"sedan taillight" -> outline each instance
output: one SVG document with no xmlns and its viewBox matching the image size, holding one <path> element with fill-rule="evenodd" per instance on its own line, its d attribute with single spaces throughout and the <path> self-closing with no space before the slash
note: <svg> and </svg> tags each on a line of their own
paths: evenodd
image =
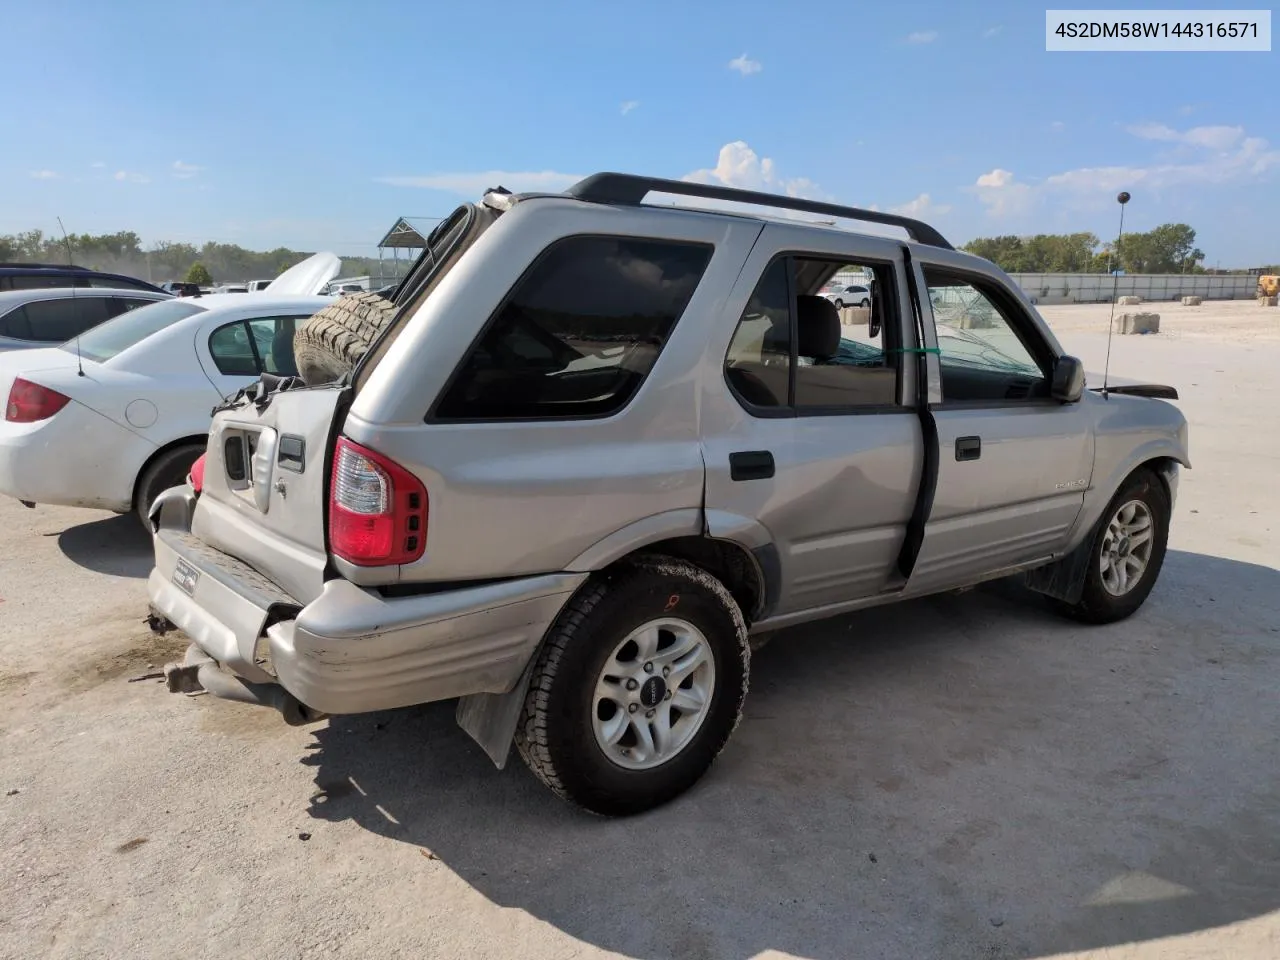
<svg viewBox="0 0 1280 960">
<path fill-rule="evenodd" d="M 25 423 L 37 422 L 51 417 L 62 409 L 71 399 L 58 392 L 18 377 L 13 381 L 6 406 L 5 419 L 10 422 Z"/>
<path fill-rule="evenodd" d="M 423 556 L 427 531 L 428 506 L 426 489 L 417 477 L 389 459 L 340 436 L 334 454 L 329 503 L 329 530 L 330 548 L 337 557 L 359 566 L 383 566 L 410 563 Z"/>
</svg>

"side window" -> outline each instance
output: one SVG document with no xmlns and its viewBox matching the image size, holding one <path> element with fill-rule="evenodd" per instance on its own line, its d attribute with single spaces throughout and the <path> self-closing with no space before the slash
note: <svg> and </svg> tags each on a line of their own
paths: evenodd
<svg viewBox="0 0 1280 960">
<path fill-rule="evenodd" d="M 788 286 L 790 260 L 782 257 L 768 267 L 754 291 L 737 326 L 726 357 L 726 377 L 741 400 L 752 406 L 763 408 L 784 408 L 789 406 L 789 392 L 791 357 L 791 316 Z"/>
<path fill-rule="evenodd" d="M 87 284 L 93 287 L 124 289 L 148 289 L 142 283 L 131 278 L 125 277 L 100 277 L 94 276 L 87 279 Z"/>
<path fill-rule="evenodd" d="M 293 344 L 296 325 L 300 317 L 272 317 L 256 319 L 248 322 L 258 357 L 265 372 L 282 376 L 297 376 L 297 371 L 293 354 Z"/>
<path fill-rule="evenodd" d="M 259 364 L 254 345 L 250 338 L 247 324 L 242 320 L 218 328 L 210 335 L 209 346 L 210 353 L 217 369 L 225 375 L 255 377 L 259 375 Z"/>
<path fill-rule="evenodd" d="M 142 299 L 138 299 L 127 297 L 116 297 L 110 299 L 109 308 L 109 312 L 112 317 L 149 305 L 157 301 Z"/>
<path fill-rule="evenodd" d="M 42 342 L 63 343 L 108 319 L 107 298 L 92 296 L 30 302 L 24 307 L 34 340 Z"/>
<path fill-rule="evenodd" d="M 944 401 L 998 401 L 1036 398 L 1048 395 L 1049 381 L 1018 328 L 1010 306 L 1002 306 L 1002 298 L 984 290 L 982 284 L 932 268 L 925 268 L 925 275 L 937 331 Z"/>
<path fill-rule="evenodd" d="M 0 337 L 29 341 L 34 339 L 26 314 L 25 307 L 19 306 L 0 318 Z"/>
<path fill-rule="evenodd" d="M 897 404 L 899 359 L 893 269 L 888 263 L 859 263 L 824 258 L 795 256 L 777 259 L 764 273 L 737 327 L 726 358 L 726 376 L 735 393 L 748 408 L 781 408 L 793 405 L 799 415 L 847 412 L 861 409 L 891 407 Z"/>
<path fill-rule="evenodd" d="M 452 379 L 433 413 L 436 419 L 535 419 L 607 416 L 621 410 L 639 390 L 698 285 L 713 252 L 709 245 L 667 241 L 586 236 L 563 239 L 552 245 L 516 285 Z"/>
</svg>

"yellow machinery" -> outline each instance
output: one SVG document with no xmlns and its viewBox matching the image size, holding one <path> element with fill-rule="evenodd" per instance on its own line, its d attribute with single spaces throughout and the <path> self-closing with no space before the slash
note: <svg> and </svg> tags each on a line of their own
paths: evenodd
<svg viewBox="0 0 1280 960">
<path fill-rule="evenodd" d="M 1261 275 L 1258 279 L 1256 294 L 1259 297 L 1272 297 L 1280 295 L 1280 276 L 1276 275 Z"/>
</svg>

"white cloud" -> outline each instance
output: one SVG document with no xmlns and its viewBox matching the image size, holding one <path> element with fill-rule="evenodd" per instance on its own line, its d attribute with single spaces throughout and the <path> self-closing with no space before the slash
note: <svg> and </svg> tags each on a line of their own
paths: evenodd
<svg viewBox="0 0 1280 960">
<path fill-rule="evenodd" d="M 377 178 L 377 182 L 395 186 L 432 189 L 478 198 L 491 188 L 502 186 L 514 192 L 559 192 L 583 179 L 582 175 L 551 171 L 531 172 L 491 171 L 446 173 L 418 176 L 389 176 Z"/>
<path fill-rule="evenodd" d="M 809 178 L 782 178 L 777 174 L 774 162 L 771 158 L 761 158 L 745 141 L 735 141 L 721 147 L 715 168 L 695 170 L 681 178 L 687 181 L 720 185 L 743 189 L 779 193 L 794 197 L 823 200 L 831 199 Z"/>
<path fill-rule="evenodd" d="M 1059 120 L 1051 121 L 1050 130 L 1056 132 L 1062 132 L 1065 128 L 1065 123 Z"/>
<path fill-rule="evenodd" d="M 60 179 L 60 174 L 54 171 L 45 169 L 45 170 L 32 171 L 30 175 L 32 179 L 43 180 L 51 180 Z"/>
<path fill-rule="evenodd" d="M 906 42 L 910 44 L 928 44 L 934 42 L 938 37 L 938 31 L 918 31 L 907 34 Z"/>
<path fill-rule="evenodd" d="M 728 62 L 728 68 L 737 71 L 744 76 L 746 76 L 760 72 L 762 69 L 762 65 L 759 61 L 748 58 L 746 52 Z"/>
<path fill-rule="evenodd" d="M 948 213 L 951 209 L 950 205 L 939 205 L 933 203 L 928 193 L 922 193 L 907 203 L 889 208 L 890 213 L 918 218 L 932 215 L 939 216 Z"/>
<path fill-rule="evenodd" d="M 1130 126 L 1126 128 L 1129 133 L 1142 139 L 1180 143 L 1195 147 L 1220 150 L 1227 150 L 1239 143 L 1244 136 L 1244 128 L 1239 126 L 1214 125 L 1195 127 L 1181 132 L 1166 125 L 1157 123 L 1144 123 Z"/>
<path fill-rule="evenodd" d="M 1013 182 L 1013 175 L 1011 171 L 1005 170 L 1000 168 L 996 168 L 989 172 L 978 177 L 976 183 L 977 187 L 1000 188 L 1006 186 Z"/>
<path fill-rule="evenodd" d="M 102 161 L 96 161 L 92 163 L 91 162 L 90 167 L 94 169 L 100 169 L 106 167 L 106 163 Z"/>
<path fill-rule="evenodd" d="M 174 178 L 181 179 L 189 179 L 194 177 L 204 169 L 203 167 L 185 163 L 180 160 L 176 160 L 172 165 L 171 171 Z"/>
<path fill-rule="evenodd" d="M 1119 190 L 1149 189 L 1156 190 L 1189 185 L 1210 185 L 1253 180 L 1273 169 L 1280 169 L 1280 150 L 1274 148 L 1263 138 L 1246 136 L 1243 128 L 1224 126 L 1206 126 L 1179 131 L 1162 124 L 1146 123 L 1127 128 L 1131 134 L 1145 140 L 1180 144 L 1175 161 L 1156 162 L 1148 165 L 1102 165 L 1076 168 L 1053 174 L 1036 184 L 1018 182 L 1010 171 L 998 168 L 980 176 L 971 190 L 995 217 L 1025 213 L 1033 203 L 1051 194 L 1069 194 L 1079 202 L 1090 197 L 1102 197 Z"/>
<path fill-rule="evenodd" d="M 988 39 L 992 38 L 1000 33 L 1002 29 L 1002 25 L 994 25 L 983 31 L 982 36 L 984 39 Z"/>
<path fill-rule="evenodd" d="M 114 173 L 114 179 L 121 182 L 128 182 L 141 184 L 150 183 L 150 178 L 143 174 L 121 170 Z"/>
<path fill-rule="evenodd" d="M 641 103 L 637 100 L 630 100 L 622 103 L 620 107 L 620 113 L 624 116 L 636 109 Z"/>
</svg>

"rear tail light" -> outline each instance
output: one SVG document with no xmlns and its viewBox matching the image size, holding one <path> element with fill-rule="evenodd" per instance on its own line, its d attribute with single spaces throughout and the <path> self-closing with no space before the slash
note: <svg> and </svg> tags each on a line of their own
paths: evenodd
<svg viewBox="0 0 1280 960">
<path fill-rule="evenodd" d="M 58 412 L 69 402 L 70 398 L 62 394 L 19 377 L 13 381 L 6 406 L 5 419 L 11 422 L 26 423 L 35 422 L 49 418 Z"/>
<path fill-rule="evenodd" d="M 360 566 L 398 565 L 415 561 L 424 553 L 427 530 L 428 506 L 426 489 L 417 477 L 387 458 L 363 447 L 344 437 L 339 437 L 334 455 L 329 506 L 329 528 L 330 548 L 337 557 Z"/>
</svg>

